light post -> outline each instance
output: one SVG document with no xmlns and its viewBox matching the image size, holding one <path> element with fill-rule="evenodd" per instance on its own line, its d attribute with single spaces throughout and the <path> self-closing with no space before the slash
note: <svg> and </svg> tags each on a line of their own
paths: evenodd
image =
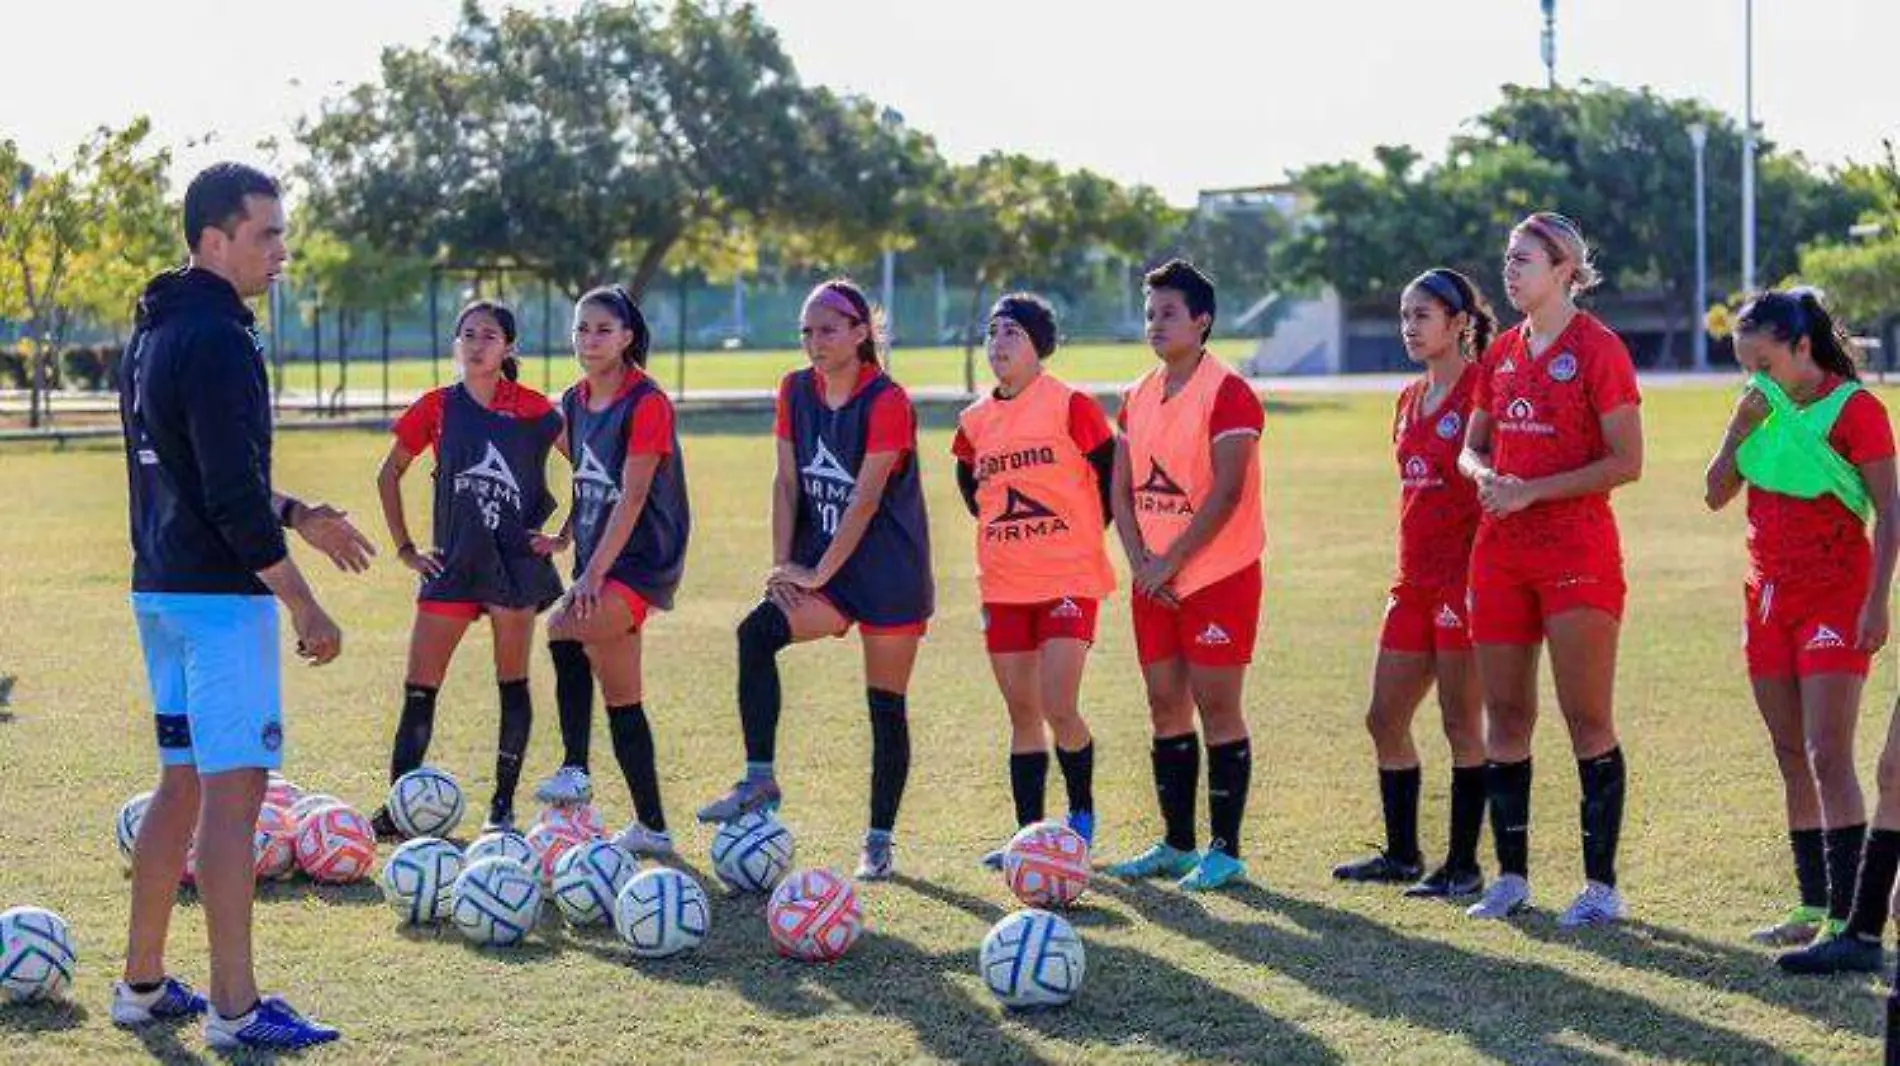
<svg viewBox="0 0 1900 1066">
<path fill-rule="evenodd" d="M 1695 225 L 1696 265 L 1695 270 L 1693 340 L 1693 369 L 1701 373 L 1709 369 L 1707 331 L 1705 317 L 1708 299 L 1707 281 L 1706 171 L 1705 162 L 1708 126 L 1698 121 L 1689 127 L 1688 132 L 1694 149 Z"/>
</svg>

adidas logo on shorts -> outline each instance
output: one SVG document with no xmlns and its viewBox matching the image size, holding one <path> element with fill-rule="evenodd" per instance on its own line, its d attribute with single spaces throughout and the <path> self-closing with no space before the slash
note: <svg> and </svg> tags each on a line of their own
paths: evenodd
<svg viewBox="0 0 1900 1066">
<path fill-rule="evenodd" d="M 1458 614 L 1453 610 L 1449 604 L 1441 604 L 1436 619 L 1437 627 L 1445 629 L 1462 629 L 1464 624 Z"/>
<path fill-rule="evenodd" d="M 1195 643 L 1200 646 L 1224 646 L 1232 643 L 1231 638 L 1218 624 L 1210 622 L 1208 626 L 1195 639 Z"/>
<path fill-rule="evenodd" d="M 1841 649 L 1846 648 L 1846 643 L 1842 637 L 1832 629 L 1824 624 L 1817 627 L 1803 649 L 1807 651 Z"/>
</svg>

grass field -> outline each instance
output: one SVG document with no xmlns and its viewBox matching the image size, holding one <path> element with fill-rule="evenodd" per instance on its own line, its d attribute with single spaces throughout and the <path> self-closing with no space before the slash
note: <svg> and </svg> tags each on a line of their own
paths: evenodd
<svg viewBox="0 0 1900 1066">
<path fill-rule="evenodd" d="M 805 357 L 797 348 L 747 351 L 692 351 L 686 356 L 685 385 L 688 392 L 698 389 L 772 389 L 786 371 L 805 366 Z M 1067 379 L 1079 382 L 1125 381 L 1151 366 L 1154 356 L 1144 344 L 1080 344 L 1060 349 L 1053 363 Z M 895 349 L 890 358 L 894 374 L 908 386 L 959 385 L 963 384 L 963 351 L 954 347 L 906 348 Z M 570 352 L 550 357 L 524 356 L 520 380 L 538 389 L 546 382 L 557 392 L 577 378 L 577 367 Z M 429 358 L 391 360 L 390 385 L 392 393 L 409 393 L 429 387 L 436 381 Z M 381 387 L 381 366 L 373 356 L 353 356 L 346 381 L 352 390 L 373 390 Z M 654 351 L 650 358 L 649 369 L 668 390 L 676 390 L 680 362 L 673 351 Z M 302 360 L 285 364 L 284 383 L 287 389 L 305 391 L 315 388 L 317 367 Z M 1244 340 L 1222 340 L 1210 346 L 1229 360 L 1252 352 L 1253 342 Z M 338 388 L 337 364 L 332 357 L 321 366 L 325 390 Z M 438 368 L 441 381 L 452 380 L 449 355 L 446 345 Z M 981 347 L 976 352 L 978 383 L 989 377 Z"/>
<path fill-rule="evenodd" d="M 1331 883 L 1327 870 L 1379 838 L 1375 778 L 1361 720 L 1370 655 L 1392 557 L 1393 488 L 1386 397 L 1314 397 L 1273 405 L 1263 446 L 1271 533 L 1266 637 L 1248 692 L 1258 760 L 1248 830 L 1253 885 L 1209 900 L 1101 878 L 1075 918 L 1089 948 L 1089 985 L 1069 1010 L 1024 1018 L 1003 1016 L 975 976 L 977 943 L 1010 899 L 974 859 L 1010 829 L 1003 720 L 977 633 L 968 526 L 945 461 L 949 427 L 936 418 L 924 441 L 941 605 L 911 696 L 918 760 L 900 825 L 901 880 L 864 892 L 871 931 L 841 964 L 809 969 L 771 954 L 757 901 L 717 901 L 713 937 L 698 955 L 665 964 L 634 964 L 610 934 L 574 935 L 551 918 L 523 949 L 484 954 L 447 931 L 401 932 L 376 888 L 266 887 L 257 913 L 262 979 L 347 1032 L 322 1062 L 886 1061 L 1023 1062 L 1868 1062 L 1878 1054 L 1881 981 L 1783 979 L 1744 934 L 1792 901 L 1777 776 L 1740 671 L 1740 516 L 1703 513 L 1699 469 L 1730 400 L 1726 390 L 1656 390 L 1648 397 L 1649 475 L 1619 497 L 1633 592 L 1618 689 L 1632 784 L 1622 872 L 1634 919 L 1619 929 L 1566 933 L 1553 920 L 1579 884 L 1575 775 L 1549 694 L 1539 742 L 1532 866 L 1539 910 L 1513 924 L 1473 924 L 1455 909 Z M 112 1029 L 105 1007 L 123 943 L 126 897 L 110 834 L 116 805 L 153 779 L 149 713 L 124 594 L 127 559 L 121 457 L 106 448 L 0 455 L 11 506 L 0 534 L 0 669 L 21 676 L 10 718 L 0 719 L 0 905 L 30 902 L 60 910 L 74 925 L 82 962 L 73 1006 L 0 1010 L 0 1061 L 21 1062 L 191 1061 L 204 1047 L 194 1027 L 135 1035 Z M 701 873 L 709 834 L 689 825 L 692 807 L 730 782 L 739 765 L 731 628 L 755 596 L 766 556 L 766 419 L 686 421 L 698 529 L 679 610 L 651 626 L 646 663 L 670 816 Z M 369 808 L 379 799 L 411 608 L 406 572 L 386 562 L 362 579 L 310 570 L 347 634 L 346 658 L 328 669 L 289 672 L 290 776 Z M 869 745 L 856 648 L 836 642 L 788 651 L 781 764 L 802 863 L 849 868 L 863 825 Z M 1123 857 L 1158 834 L 1124 596 L 1110 604 L 1083 697 L 1100 745 L 1098 858 Z M 432 754 L 486 800 L 497 711 L 484 638 L 474 638 L 449 679 Z M 281 441 L 280 484 L 371 518 L 378 434 L 308 434 Z M 1442 842 L 1449 769 L 1429 711 L 1417 729 L 1427 761 L 1425 839 Z M 1860 736 L 1868 781 L 1895 688 L 1892 654 L 1879 660 Z M 531 781 L 559 757 L 548 672 L 538 656 Z M 202 917 L 185 905 L 173 926 L 174 969 L 204 981 Z M 629 817 L 599 725 L 594 751 L 608 821 Z"/>
</svg>

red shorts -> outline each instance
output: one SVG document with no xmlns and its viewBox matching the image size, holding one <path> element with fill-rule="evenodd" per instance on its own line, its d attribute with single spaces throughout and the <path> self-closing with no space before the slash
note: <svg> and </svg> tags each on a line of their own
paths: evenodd
<svg viewBox="0 0 1900 1066">
<path fill-rule="evenodd" d="M 1860 614 L 1866 596 L 1866 583 L 1849 581 L 1830 586 L 1807 585 L 1803 588 L 1775 582 L 1745 584 L 1745 618 L 1743 642 L 1749 676 L 1754 679 L 1803 678 L 1824 674 L 1848 674 L 1866 678 L 1870 668 L 1871 654 L 1856 647 Z"/>
<path fill-rule="evenodd" d="M 1180 657 L 1194 665 L 1224 667 L 1250 664 L 1258 633 L 1263 583 L 1261 565 L 1256 562 L 1182 599 L 1176 610 L 1138 592 L 1130 596 L 1138 660 L 1143 667 Z"/>
<path fill-rule="evenodd" d="M 636 631 L 643 629 L 646 621 L 653 609 L 651 604 L 639 593 L 628 585 L 610 578 L 603 582 L 602 592 L 617 596 L 627 605 L 632 619 L 631 630 Z"/>
<path fill-rule="evenodd" d="M 469 601 L 417 600 L 417 613 L 471 622 L 476 620 L 486 613 L 486 605 L 478 602 Z"/>
<path fill-rule="evenodd" d="M 1463 588 L 1436 588 L 1400 583 L 1393 586 L 1389 593 L 1379 645 L 1384 650 L 1407 653 L 1465 652 L 1471 650 L 1472 643 L 1467 618 L 1468 592 Z"/>
<path fill-rule="evenodd" d="M 1529 645 L 1542 640 L 1546 619 L 1579 608 L 1599 610 L 1621 621 L 1627 593 L 1620 559 L 1556 559 L 1482 550 L 1473 553 L 1467 617 L 1474 644 Z"/>
<path fill-rule="evenodd" d="M 1028 653 L 1038 651 L 1045 642 L 1056 639 L 1071 639 L 1093 644 L 1100 603 L 1098 599 L 1082 597 L 1065 597 L 1038 603 L 1019 604 L 983 603 L 981 615 L 987 651 L 992 654 Z"/>
<path fill-rule="evenodd" d="M 847 635 L 853 626 L 858 627 L 865 636 L 924 636 L 928 628 L 928 620 L 894 625 L 882 625 L 866 623 L 853 618 L 833 600 L 822 592 L 815 593 L 830 604 L 843 620 L 842 624 L 831 636 L 841 638 Z"/>
</svg>

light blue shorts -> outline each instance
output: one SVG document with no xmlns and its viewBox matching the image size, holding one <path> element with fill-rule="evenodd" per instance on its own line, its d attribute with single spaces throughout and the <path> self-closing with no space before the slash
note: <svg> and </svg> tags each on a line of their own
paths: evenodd
<svg viewBox="0 0 1900 1066">
<path fill-rule="evenodd" d="M 193 765 L 201 775 L 244 769 L 275 769 L 281 767 L 283 741 L 278 610 L 274 596 L 133 593 L 132 600 L 153 700 L 161 765 Z"/>
</svg>

